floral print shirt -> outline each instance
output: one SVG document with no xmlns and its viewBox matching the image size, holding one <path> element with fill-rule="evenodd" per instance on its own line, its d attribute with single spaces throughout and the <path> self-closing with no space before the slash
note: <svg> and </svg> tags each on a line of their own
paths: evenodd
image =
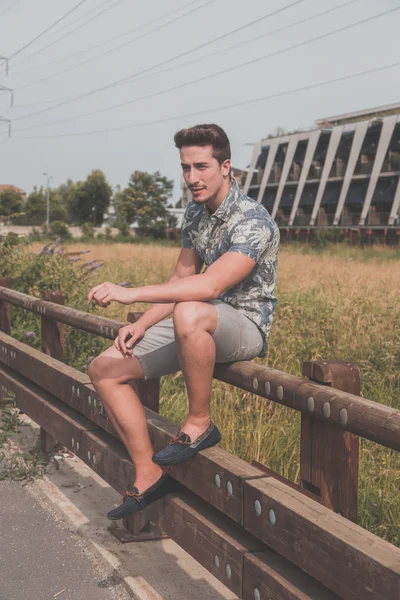
<svg viewBox="0 0 400 600">
<path fill-rule="evenodd" d="M 264 343 L 260 356 L 266 356 L 268 345 L 268 339 L 277 300 L 274 294 L 280 234 L 278 227 L 265 207 L 241 192 L 236 181 L 233 180 L 231 189 L 221 204 L 213 214 L 206 205 L 199 205 L 192 200 L 188 205 L 183 218 L 182 227 L 182 247 L 193 248 L 203 260 L 207 268 L 226 252 L 237 252 L 252 258 L 256 263 L 252 271 L 246 278 L 223 293 L 219 298 L 240 311 L 258 326 L 263 336 Z"/>
</svg>

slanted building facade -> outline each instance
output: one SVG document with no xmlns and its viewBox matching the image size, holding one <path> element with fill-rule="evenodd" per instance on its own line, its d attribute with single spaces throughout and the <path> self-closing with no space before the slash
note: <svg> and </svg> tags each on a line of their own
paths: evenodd
<svg viewBox="0 0 400 600">
<path fill-rule="evenodd" d="M 255 143 L 251 161 L 243 188 L 245 193 L 262 203 L 281 227 L 317 227 L 328 226 L 384 228 L 399 225 L 400 199 L 400 103 L 317 120 L 315 129 L 274 137 L 265 138 Z"/>
</svg>

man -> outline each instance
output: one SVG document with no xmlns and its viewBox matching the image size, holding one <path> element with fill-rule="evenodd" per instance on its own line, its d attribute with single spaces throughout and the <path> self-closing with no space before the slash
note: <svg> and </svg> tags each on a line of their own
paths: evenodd
<svg viewBox="0 0 400 600">
<path fill-rule="evenodd" d="M 182 227 L 182 246 L 174 272 L 167 283 L 127 289 L 107 282 L 93 288 L 88 297 L 89 302 L 93 299 L 103 307 L 114 301 L 122 303 L 149 302 L 151 306 L 136 323 L 121 328 L 115 343 L 92 362 L 89 368 L 89 375 L 103 403 L 109 418 L 131 456 L 136 472 L 135 484 L 125 494 L 120 505 L 108 513 L 109 519 L 119 519 L 138 511 L 171 490 L 173 481 L 160 466 L 177 464 L 186 460 L 199 451 L 220 442 L 221 435 L 210 419 L 210 401 L 215 361 L 223 363 L 265 356 L 273 312 L 277 301 L 274 295 L 279 238 L 279 230 L 266 209 L 255 201 L 243 195 L 230 174 L 230 144 L 225 132 L 216 124 L 197 126 L 177 132 L 174 139 L 180 154 L 183 175 L 193 197 L 186 210 Z M 182 369 L 189 398 L 189 412 L 178 436 L 159 452 L 153 455 L 145 414 L 139 398 L 127 381 L 156 378 Z"/>
</svg>

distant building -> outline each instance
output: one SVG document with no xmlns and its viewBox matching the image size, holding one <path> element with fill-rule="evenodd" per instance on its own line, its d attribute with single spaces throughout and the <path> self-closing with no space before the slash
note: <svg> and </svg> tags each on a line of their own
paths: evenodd
<svg viewBox="0 0 400 600">
<path fill-rule="evenodd" d="M 316 120 L 316 129 L 273 137 L 265 138 L 255 143 L 253 154 L 244 185 L 244 192 L 261 202 L 281 226 L 388 226 L 399 224 L 400 198 L 400 103 Z"/>
<path fill-rule="evenodd" d="M 26 192 L 20 188 L 11 184 L 0 184 L 0 193 L 4 191 L 4 190 L 11 189 L 15 191 L 20 194 L 20 195 L 24 200 L 26 197 Z"/>
<path fill-rule="evenodd" d="M 176 217 L 177 221 L 177 223 L 176 227 L 180 229 L 182 224 L 183 215 L 184 215 L 186 209 L 184 208 L 167 208 L 168 212 L 172 215 Z"/>
</svg>

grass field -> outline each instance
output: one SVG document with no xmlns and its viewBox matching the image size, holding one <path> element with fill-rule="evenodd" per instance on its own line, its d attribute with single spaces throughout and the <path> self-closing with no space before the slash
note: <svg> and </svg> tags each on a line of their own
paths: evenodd
<svg viewBox="0 0 400 600">
<path fill-rule="evenodd" d="M 345 246 L 333 246 L 317 252 L 303 246 L 284 246 L 280 249 L 277 289 L 278 302 L 271 333 L 268 357 L 256 361 L 293 374 L 300 374 L 303 361 L 317 358 L 344 359 L 360 365 L 362 376 L 362 396 L 400 409 L 400 257 L 399 250 L 375 249 L 362 250 Z M 299 415 L 291 410 L 219 382 L 215 381 L 212 400 L 212 416 L 224 435 L 220 446 L 250 462 L 255 459 L 287 477 L 299 480 Z M 400 546 L 400 455 L 365 440 L 361 440 L 359 510 L 361 526 Z M 165 281 L 171 272 L 179 252 L 179 248 L 134 244 L 74 244 L 67 246 L 70 251 L 91 248 L 85 260 L 105 260 L 105 265 L 88 278 L 88 288 L 104 281 L 120 282 L 129 281 L 133 287 Z M 161 395 L 161 413 L 180 424 L 185 419 L 187 400 L 182 374 L 163 378 Z M 128 310 L 143 310 L 145 305 L 130 307 L 113 304 L 100 312 L 107 317 L 124 319 Z M 84 370 L 86 366 L 79 353 L 70 353 L 70 363 Z M 90 352 L 90 341 L 86 341 L 86 355 Z"/>
</svg>

